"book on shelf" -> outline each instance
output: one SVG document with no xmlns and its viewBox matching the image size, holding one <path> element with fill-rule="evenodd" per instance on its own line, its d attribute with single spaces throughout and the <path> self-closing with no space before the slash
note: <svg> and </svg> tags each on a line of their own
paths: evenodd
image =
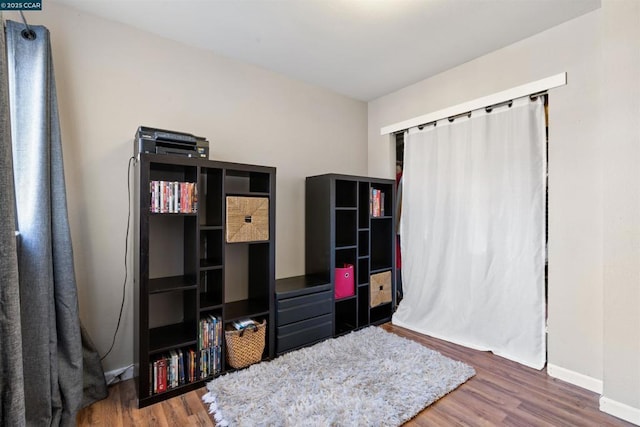
<svg viewBox="0 0 640 427">
<path fill-rule="evenodd" d="M 171 369 L 170 370 L 169 384 L 171 385 L 171 389 L 183 384 L 180 383 L 179 368 L 179 356 L 177 351 L 173 350 L 171 353 L 170 364 Z"/>
<path fill-rule="evenodd" d="M 186 382 L 185 369 L 184 356 L 182 350 L 178 350 L 178 380 L 180 385 L 185 384 Z"/>
<path fill-rule="evenodd" d="M 385 215 L 385 192 L 375 188 L 371 188 L 370 193 L 370 206 L 369 210 L 372 217 L 381 217 Z"/>
<path fill-rule="evenodd" d="M 176 359 L 177 356 L 174 349 L 169 353 L 169 357 L 167 360 L 168 371 L 167 378 L 167 382 L 168 388 L 173 388 L 177 387 L 176 378 L 177 380 L 177 374 L 176 370 L 177 366 Z"/>
<path fill-rule="evenodd" d="M 166 361 L 163 357 L 155 362 L 157 367 L 156 372 L 157 378 L 155 382 L 157 386 L 156 392 L 159 393 L 166 391 L 167 387 L 166 376 Z"/>
<path fill-rule="evenodd" d="M 188 382 L 192 382 L 195 381 L 196 377 L 196 353 L 194 349 L 189 349 L 189 356 L 187 360 L 188 370 Z"/>
</svg>

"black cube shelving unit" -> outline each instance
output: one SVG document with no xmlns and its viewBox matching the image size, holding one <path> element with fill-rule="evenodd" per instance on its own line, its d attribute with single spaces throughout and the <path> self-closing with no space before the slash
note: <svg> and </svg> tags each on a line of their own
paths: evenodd
<svg viewBox="0 0 640 427">
<path fill-rule="evenodd" d="M 306 178 L 305 213 L 306 236 L 305 271 L 308 276 L 321 277 L 331 285 L 333 302 L 333 335 L 337 336 L 373 324 L 379 324 L 390 320 L 395 308 L 395 264 L 396 236 L 394 210 L 395 202 L 395 180 L 335 174 L 326 174 Z M 375 307 L 370 307 L 371 275 L 391 271 L 391 300 Z M 336 300 L 333 294 L 335 283 L 335 268 L 348 264 L 354 265 L 354 295 Z"/>
<path fill-rule="evenodd" d="M 267 321 L 267 332 L 263 360 L 273 358 L 275 354 L 275 312 L 274 308 L 275 278 L 275 203 L 276 169 L 271 167 L 222 162 L 176 155 L 144 154 L 137 155 L 135 182 L 134 244 L 135 248 L 134 279 L 134 369 L 139 407 L 143 407 L 203 386 L 205 382 L 229 370 L 225 363 L 225 342 L 220 339 L 220 369 L 201 375 L 196 371 L 194 381 L 182 381 L 162 392 L 154 392 L 151 369 L 154 361 L 167 355 L 195 353 L 198 358 L 202 343 L 200 323 L 203 319 L 218 318 L 224 328 L 233 320 L 244 318 Z M 225 201 L 227 196 L 259 197 L 268 199 L 268 240 L 231 243 L 225 241 Z M 176 183 L 176 189 L 185 182 L 196 188 L 187 212 L 182 205 L 178 211 L 156 212 L 152 207 L 153 200 L 151 185 L 153 181 Z"/>
</svg>

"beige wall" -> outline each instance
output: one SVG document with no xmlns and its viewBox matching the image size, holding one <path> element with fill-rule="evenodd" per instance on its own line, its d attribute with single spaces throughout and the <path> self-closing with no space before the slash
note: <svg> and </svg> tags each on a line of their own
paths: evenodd
<svg viewBox="0 0 640 427">
<path fill-rule="evenodd" d="M 389 136 L 379 136 L 381 127 L 566 71 L 569 84 L 550 92 L 549 183 L 549 241 L 548 362 L 597 388 L 604 386 L 604 396 L 640 411 L 640 295 L 638 279 L 640 275 L 640 179 L 637 165 L 640 161 L 639 129 L 640 69 L 639 54 L 640 2 L 629 1 L 604 1 L 602 8 L 549 30 L 373 101 L 369 103 L 369 174 L 392 177 L 395 152 Z"/>
<path fill-rule="evenodd" d="M 640 408 L 640 166 L 640 35 L 640 1 L 630 0 L 625 2 L 604 2 L 603 7 L 603 99 L 604 103 L 602 143 L 606 148 L 603 153 L 604 173 L 604 266 L 604 389 L 601 405 L 605 410 L 616 409 L 616 402 Z M 639 408 L 631 420 L 640 425 L 640 410 Z"/>
<path fill-rule="evenodd" d="M 276 277 L 286 277 L 304 273 L 304 177 L 329 172 L 365 175 L 367 170 L 366 104 L 310 85 L 288 79 L 274 73 L 138 31 L 132 28 L 101 19 L 49 2 L 41 13 L 27 14 L 30 24 L 44 24 L 51 33 L 61 119 L 69 211 L 80 300 L 81 318 L 102 354 L 108 349 L 116 323 L 122 292 L 125 232 L 127 215 L 127 162 L 132 153 L 132 140 L 138 125 L 145 125 L 185 131 L 209 138 L 211 159 L 277 166 Z M 115 349 L 105 361 L 105 371 L 127 366 L 133 362 L 133 286 L 129 280 L 123 321 Z M 5 18 L 19 20 L 19 16 L 6 13 Z"/>
</svg>

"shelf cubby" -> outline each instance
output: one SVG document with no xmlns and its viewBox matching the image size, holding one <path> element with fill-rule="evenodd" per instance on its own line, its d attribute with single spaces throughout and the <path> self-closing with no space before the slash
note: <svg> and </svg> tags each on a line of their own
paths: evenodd
<svg viewBox="0 0 640 427">
<path fill-rule="evenodd" d="M 150 308 L 148 318 L 148 324 L 150 328 L 160 327 L 169 324 L 184 322 L 189 322 L 195 319 L 195 313 L 197 306 L 197 302 L 196 298 L 197 290 L 197 286 L 193 286 L 186 288 L 178 288 L 163 292 L 150 293 L 148 299 Z"/>
<path fill-rule="evenodd" d="M 371 266 L 371 270 L 392 269 L 394 261 L 395 244 L 394 235 L 395 235 L 393 219 L 391 216 L 387 218 L 378 218 L 372 219 L 371 228 L 371 243 L 370 248 Z"/>
<path fill-rule="evenodd" d="M 211 168 L 203 167 L 200 174 L 201 180 L 199 194 L 199 206 L 200 210 L 199 215 L 201 228 L 209 227 L 222 226 L 223 210 L 223 200 L 222 193 L 223 189 L 222 170 L 217 168 Z"/>
<path fill-rule="evenodd" d="M 335 308 L 335 323 L 334 327 L 335 331 L 335 335 L 340 335 L 352 331 L 358 327 L 357 320 L 357 298 L 351 297 L 336 301 Z"/>
<path fill-rule="evenodd" d="M 369 230 L 360 230 L 358 233 L 358 257 L 365 257 L 369 256 L 369 250 L 370 246 L 369 241 Z"/>
<path fill-rule="evenodd" d="M 196 230 L 197 216 L 189 216 L 166 214 L 148 214 L 148 220 L 147 237 L 149 278 L 180 276 L 195 276 L 197 268 L 194 245 L 197 239 Z"/>
<path fill-rule="evenodd" d="M 346 210 L 337 209 L 335 212 L 335 235 L 336 247 L 356 246 L 357 242 L 356 209 Z"/>
<path fill-rule="evenodd" d="M 250 318 L 258 323 L 262 323 L 263 320 L 266 320 L 266 335 L 268 336 L 273 327 L 270 323 L 270 314 L 263 301 L 253 300 L 245 300 L 227 304 L 225 307 L 225 317 L 224 326 L 225 330 L 229 330 L 233 327 L 229 323 L 239 319 Z M 270 347 L 270 343 L 267 339 L 261 360 L 264 360 L 273 357 Z"/>
<path fill-rule="evenodd" d="M 358 326 L 361 327 L 367 326 L 369 323 L 369 286 L 367 282 L 366 284 L 357 286 L 358 310 Z"/>
<path fill-rule="evenodd" d="M 357 208 L 357 186 L 355 182 L 346 180 L 336 180 L 335 187 L 335 208 Z"/>
<path fill-rule="evenodd" d="M 222 268 L 223 262 L 223 232 L 222 228 L 216 228 L 212 229 L 200 230 L 200 269 L 215 268 Z"/>
<path fill-rule="evenodd" d="M 225 322 L 227 322 L 244 318 L 253 318 L 257 316 L 263 316 L 269 312 L 269 301 L 262 298 L 256 298 L 252 299 L 246 299 L 225 303 Z"/>
<path fill-rule="evenodd" d="M 387 303 L 374 307 L 370 309 L 370 320 L 371 324 L 378 324 L 386 322 L 390 320 L 393 313 L 392 303 Z"/>
<path fill-rule="evenodd" d="M 232 169 L 227 169 L 225 176 L 225 193 L 228 194 L 240 195 L 244 194 L 269 195 L 271 191 L 270 173 L 255 171 Z"/>
<path fill-rule="evenodd" d="M 200 273 L 200 281 L 199 285 L 200 295 L 200 301 L 199 305 L 201 310 L 209 310 L 209 309 L 221 307 L 223 303 L 223 279 L 222 268 L 202 270 Z"/>
<path fill-rule="evenodd" d="M 370 205 L 370 186 L 369 182 L 358 182 L 358 227 L 361 229 L 369 229 Z"/>
<path fill-rule="evenodd" d="M 198 360 L 190 361 L 190 352 L 196 353 L 196 349 L 194 345 L 191 344 L 179 347 L 163 353 L 155 353 L 151 355 L 149 362 L 149 389 L 146 398 L 153 396 L 153 401 L 169 398 L 188 391 L 192 390 L 197 382 L 197 372 Z M 163 382 L 165 389 L 161 391 L 154 389 L 154 385 Z M 176 365 L 173 370 L 171 368 L 172 356 L 176 357 L 175 361 Z M 190 366 L 191 362 L 195 366 Z M 194 375 L 190 375 L 192 371 Z"/>
<path fill-rule="evenodd" d="M 393 216 L 394 212 L 394 208 L 393 204 L 394 200 L 393 193 L 394 187 L 392 183 L 385 184 L 379 183 L 381 182 L 371 183 L 371 189 L 379 191 L 383 195 L 381 198 L 381 204 L 380 208 L 381 210 L 380 217 L 389 217 Z"/>
<path fill-rule="evenodd" d="M 357 249 L 354 245 L 353 247 L 341 248 L 335 250 L 335 267 L 341 267 L 345 265 L 345 264 L 349 264 L 354 265 L 354 268 L 357 268 Z"/>
<path fill-rule="evenodd" d="M 195 164 L 177 163 L 167 163 L 160 161 L 156 162 L 152 162 L 149 166 L 149 181 L 191 182 L 197 182 L 197 167 Z"/>
<path fill-rule="evenodd" d="M 359 258 L 357 266 L 357 285 L 361 285 L 369 283 L 369 258 Z"/>
<path fill-rule="evenodd" d="M 196 321 L 189 322 L 182 322 L 149 329 L 150 354 L 155 354 L 172 350 L 184 346 L 192 345 L 196 344 L 197 339 Z"/>
</svg>

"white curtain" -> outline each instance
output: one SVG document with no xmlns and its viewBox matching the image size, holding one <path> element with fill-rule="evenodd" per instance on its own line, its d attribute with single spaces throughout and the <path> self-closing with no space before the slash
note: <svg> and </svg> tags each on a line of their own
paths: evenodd
<svg viewBox="0 0 640 427">
<path fill-rule="evenodd" d="M 422 130 L 411 129 L 405 139 L 401 232 L 402 268 L 404 297 L 393 317 L 393 323 L 431 336 L 480 350 L 485 350 L 540 370 L 546 362 L 544 265 L 545 261 L 545 178 L 546 171 L 544 106 L 540 96 L 535 102 L 526 97 L 514 101 L 512 107 L 499 107 L 490 113 L 480 110 L 451 122 L 445 119 Z"/>
</svg>

